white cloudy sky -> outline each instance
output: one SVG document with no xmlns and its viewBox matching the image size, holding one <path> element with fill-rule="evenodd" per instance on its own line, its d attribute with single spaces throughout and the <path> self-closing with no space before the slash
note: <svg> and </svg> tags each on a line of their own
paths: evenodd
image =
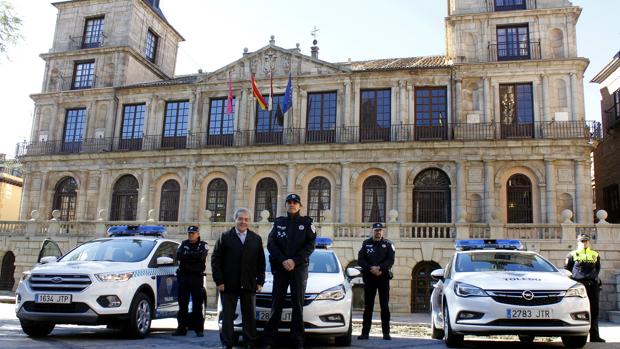
<svg viewBox="0 0 620 349">
<path fill-rule="evenodd" d="M 319 28 L 318 36 L 321 59 L 334 62 L 345 61 L 349 58 L 356 60 L 441 54 L 445 53 L 444 18 L 447 14 L 446 0 L 323 0 L 301 1 L 279 0 L 161 0 L 161 7 L 168 20 L 187 40 L 180 45 L 176 74 L 195 73 L 200 67 L 205 71 L 213 71 L 241 57 L 244 46 L 252 51 L 267 45 L 270 35 L 275 35 L 277 46 L 292 48 L 299 42 L 303 53 L 309 54 L 312 38 L 310 33 L 315 25 Z M 0 152 L 14 157 L 15 144 L 29 138 L 34 103 L 28 96 L 41 91 L 44 63 L 39 54 L 47 51 L 51 47 L 57 11 L 50 0 L 7 0 L 23 20 L 22 32 L 24 39 L 18 46 L 11 48 L 8 59 L 0 58 L 0 102 L 2 106 L 0 134 Z M 573 4 L 584 7 L 578 27 L 579 55 L 592 60 L 585 77 L 586 119 L 600 120 L 600 101 L 597 85 L 588 82 L 619 50 L 620 28 L 617 22 L 617 15 L 620 11 L 620 0 L 572 0 Z"/>
</svg>

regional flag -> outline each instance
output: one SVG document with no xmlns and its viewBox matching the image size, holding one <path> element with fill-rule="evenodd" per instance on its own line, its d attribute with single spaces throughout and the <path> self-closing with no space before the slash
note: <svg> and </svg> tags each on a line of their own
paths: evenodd
<svg viewBox="0 0 620 349">
<path fill-rule="evenodd" d="M 267 108 L 267 104 L 256 84 L 255 78 L 255 74 L 252 74 L 251 79 L 251 85 L 253 94 L 256 99 L 262 110 L 266 110 Z"/>
<path fill-rule="evenodd" d="M 289 74 L 289 77 L 285 92 L 284 98 L 283 102 L 282 113 L 286 113 L 288 110 L 292 105 L 292 85 L 291 74 Z"/>
</svg>

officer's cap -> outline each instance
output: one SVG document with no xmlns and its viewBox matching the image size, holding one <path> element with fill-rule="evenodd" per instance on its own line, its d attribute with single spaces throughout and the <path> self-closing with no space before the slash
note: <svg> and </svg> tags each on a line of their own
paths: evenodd
<svg viewBox="0 0 620 349">
<path fill-rule="evenodd" d="M 580 233 L 577 237 L 577 241 L 589 241 L 591 239 L 589 235 L 585 233 Z"/>
<path fill-rule="evenodd" d="M 293 201 L 298 203 L 301 204 L 301 199 L 299 195 L 294 193 L 290 193 L 292 194 L 287 195 L 286 200 L 286 202 Z"/>
<path fill-rule="evenodd" d="M 378 222 L 372 225 L 372 228 L 373 230 L 384 229 L 384 225 L 382 223 Z"/>
<path fill-rule="evenodd" d="M 196 232 L 199 233 L 199 227 L 192 225 L 193 226 L 189 226 L 187 230 L 187 233 L 192 233 Z"/>
</svg>

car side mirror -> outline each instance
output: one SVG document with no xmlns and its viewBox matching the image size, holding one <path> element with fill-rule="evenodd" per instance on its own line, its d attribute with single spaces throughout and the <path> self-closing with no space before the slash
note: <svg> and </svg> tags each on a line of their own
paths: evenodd
<svg viewBox="0 0 620 349">
<path fill-rule="evenodd" d="M 431 272 L 431 277 L 435 280 L 444 280 L 444 269 L 437 269 Z"/>
<path fill-rule="evenodd" d="M 52 256 L 41 257 L 40 262 L 42 264 L 53 263 L 57 261 L 57 257 L 53 256 Z"/>
<path fill-rule="evenodd" d="M 163 256 L 162 257 L 158 257 L 156 262 L 158 266 L 167 265 L 173 264 L 174 260 L 172 258 Z"/>
<path fill-rule="evenodd" d="M 346 275 L 351 279 L 361 276 L 361 272 L 358 269 L 354 268 L 347 268 L 346 271 Z"/>
<path fill-rule="evenodd" d="M 560 273 L 567 277 L 572 277 L 572 272 L 568 270 L 562 268 L 558 268 L 560 271 Z"/>
</svg>

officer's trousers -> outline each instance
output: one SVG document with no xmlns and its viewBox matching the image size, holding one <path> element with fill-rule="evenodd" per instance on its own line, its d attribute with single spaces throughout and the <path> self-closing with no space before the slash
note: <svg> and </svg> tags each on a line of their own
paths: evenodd
<svg viewBox="0 0 620 349">
<path fill-rule="evenodd" d="M 178 325 L 177 330 L 183 332 L 187 331 L 188 328 L 197 332 L 203 332 L 204 328 L 204 320 L 202 308 L 204 302 L 203 297 L 203 275 L 183 275 L 178 277 L 178 298 L 179 310 L 177 316 Z M 192 301 L 192 310 L 191 319 L 188 315 L 188 309 L 190 294 Z"/>
<path fill-rule="evenodd" d="M 591 326 L 590 329 L 590 340 L 596 339 L 600 338 L 599 331 L 598 321 L 599 313 L 599 297 L 600 289 L 597 281 L 580 281 L 585 284 L 587 294 L 589 299 L 590 307 Z"/>
<path fill-rule="evenodd" d="M 233 337 L 234 325 L 233 327 L 234 318 L 237 302 L 239 299 L 242 319 L 242 328 L 244 340 L 246 346 L 254 344 L 257 336 L 256 333 L 255 306 L 256 294 L 252 292 L 242 291 L 237 292 L 224 292 L 220 294 L 222 306 L 222 326 L 220 336 L 221 341 L 224 346 L 234 346 Z"/>
<path fill-rule="evenodd" d="M 290 284 L 291 294 L 291 302 L 292 314 L 290 330 L 292 343 L 293 347 L 303 347 L 304 343 L 304 330 L 303 315 L 304 297 L 308 273 L 308 266 L 296 266 L 294 270 L 290 272 L 282 271 L 277 271 L 274 276 L 272 295 L 273 300 L 270 318 L 265 327 L 263 341 L 267 344 L 273 344 L 275 338 L 281 321 L 282 310 L 285 304 L 287 289 Z"/>
<path fill-rule="evenodd" d="M 378 290 L 379 296 L 381 313 L 382 331 L 384 335 L 389 334 L 390 330 L 389 291 L 389 279 L 385 273 L 380 276 L 368 275 L 364 275 L 364 298 L 365 306 L 363 316 L 362 335 L 369 335 L 371 326 L 373 310 L 375 301 L 375 297 Z"/>
</svg>

